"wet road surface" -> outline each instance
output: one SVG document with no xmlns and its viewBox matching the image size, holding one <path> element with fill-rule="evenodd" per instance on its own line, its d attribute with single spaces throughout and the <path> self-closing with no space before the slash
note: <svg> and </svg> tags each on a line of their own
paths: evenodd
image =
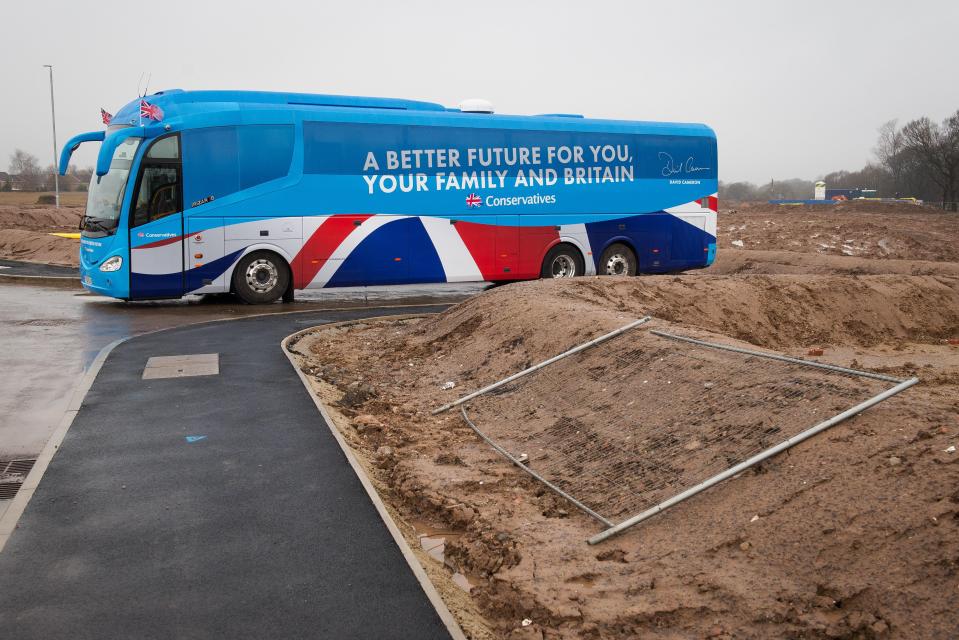
<svg viewBox="0 0 959 640">
<path fill-rule="evenodd" d="M 92 295 L 82 290 L 5 283 L 0 279 L 0 326 L 3 330 L 3 347 L 0 351 L 0 460 L 33 457 L 42 450 L 67 404 L 76 381 L 102 348 L 117 339 L 197 322 L 262 314 L 317 309 L 456 302 L 482 290 L 485 284 L 469 284 L 335 289 L 298 292 L 295 303 L 257 306 L 239 304 L 231 297 L 189 297 L 183 300 L 130 303 Z"/>
</svg>

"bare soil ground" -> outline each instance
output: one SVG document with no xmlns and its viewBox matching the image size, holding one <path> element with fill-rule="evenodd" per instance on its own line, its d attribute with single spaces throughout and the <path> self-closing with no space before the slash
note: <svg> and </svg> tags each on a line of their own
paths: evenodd
<svg viewBox="0 0 959 640">
<path fill-rule="evenodd" d="M 957 217 L 907 210 L 905 220 L 886 213 L 848 212 L 840 241 L 857 237 L 873 248 L 856 257 L 818 251 L 816 243 L 791 244 L 792 238 L 832 232 L 840 213 L 790 212 L 721 213 L 720 260 L 712 269 L 683 275 L 520 283 L 497 288 L 432 317 L 331 327 L 310 332 L 295 345 L 304 370 L 413 541 L 445 539 L 441 564 L 422 553 L 423 562 L 469 636 L 477 638 L 942 638 L 959 636 L 959 453 L 949 448 L 959 445 L 959 282 L 956 269 Z M 817 360 L 922 379 L 918 386 L 675 508 L 604 544 L 589 547 L 584 541 L 601 527 L 509 464 L 476 436 L 458 414 L 429 415 L 434 407 L 648 313 L 673 331 L 805 356 L 811 347 L 825 351 Z M 771 245 L 760 250 L 731 248 L 727 230 L 735 217 L 747 240 L 765 237 Z M 602 381 L 586 376 L 572 380 L 578 398 L 600 393 Z M 745 370 L 720 381 L 749 388 L 752 373 Z M 469 595 L 455 584 L 472 583 Z"/>
<path fill-rule="evenodd" d="M 742 262 L 754 257 L 760 262 L 802 261 L 804 267 L 815 264 L 827 265 L 826 269 L 853 270 L 864 264 L 853 260 L 843 263 L 842 258 L 882 260 L 868 269 L 889 269 L 891 273 L 909 273 L 912 269 L 929 270 L 929 263 L 959 263 L 959 247 L 956 243 L 959 215 L 930 207 L 854 202 L 832 205 L 796 207 L 754 203 L 736 205 L 719 211 L 718 258 L 711 271 L 725 273 L 742 270 Z M 741 253 L 753 251 L 768 252 L 763 254 Z"/>
<path fill-rule="evenodd" d="M 76 232 L 83 210 L 80 206 L 62 206 L 58 211 L 55 207 L 35 205 L 14 205 L 0 204 L 0 258 L 77 267 L 79 254 L 79 241 L 48 235 L 52 232 Z"/>
</svg>

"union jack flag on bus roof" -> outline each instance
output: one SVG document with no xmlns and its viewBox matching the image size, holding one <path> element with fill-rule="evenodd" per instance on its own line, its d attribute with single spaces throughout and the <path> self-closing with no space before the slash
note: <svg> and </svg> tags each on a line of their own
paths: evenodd
<svg viewBox="0 0 959 640">
<path fill-rule="evenodd" d="M 474 193 L 470 193 L 466 199 L 466 204 L 468 208 L 480 207 L 482 204 L 482 200 L 478 195 Z"/>
<path fill-rule="evenodd" d="M 164 116 L 162 109 L 157 105 L 152 105 L 141 99 L 140 106 L 140 118 L 148 118 L 157 121 L 161 121 Z"/>
<path fill-rule="evenodd" d="M 108 125 L 112 122 L 113 115 L 101 108 L 100 110 L 101 114 L 101 117 L 103 124 Z"/>
</svg>

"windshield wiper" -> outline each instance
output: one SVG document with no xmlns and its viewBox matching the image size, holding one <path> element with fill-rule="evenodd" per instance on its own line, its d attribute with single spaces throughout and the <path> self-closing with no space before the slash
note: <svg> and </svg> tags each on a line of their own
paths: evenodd
<svg viewBox="0 0 959 640">
<path fill-rule="evenodd" d="M 106 233 L 112 232 L 112 228 L 103 224 L 100 220 L 109 220 L 104 218 L 103 219 L 91 216 L 85 216 L 81 219 L 80 228 L 81 231 L 86 230 L 100 231 Z"/>
</svg>

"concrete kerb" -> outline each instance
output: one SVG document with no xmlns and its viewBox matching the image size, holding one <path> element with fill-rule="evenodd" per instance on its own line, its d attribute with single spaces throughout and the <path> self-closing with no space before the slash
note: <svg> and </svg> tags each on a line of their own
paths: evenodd
<svg viewBox="0 0 959 640">
<path fill-rule="evenodd" d="M 283 350 L 335 439 L 374 505 L 377 511 L 434 608 L 454 640 L 466 640 L 465 635 L 416 557 L 396 523 L 390 515 L 386 507 L 358 459 L 337 428 L 331 416 L 318 396 L 314 393 L 309 381 L 297 363 L 289 345 L 296 342 L 305 335 L 316 330 L 319 327 L 311 327 L 287 336 L 281 343 Z M 424 314 L 409 314 L 411 315 L 381 316 L 371 320 L 399 320 L 420 317 Z M 341 322 L 318 325 L 324 329 L 339 326 L 348 326 L 370 320 L 352 320 Z"/>
<path fill-rule="evenodd" d="M 239 317 L 205 320 L 149 331 L 118 339 L 102 348 L 75 387 L 67 407 L 61 417 L 54 432 L 41 452 L 17 494 L 0 517 L 0 554 L 5 546 L 40 482 L 44 473 L 66 435 L 88 392 L 107 358 L 115 347 L 129 340 L 190 326 L 263 317 L 306 313 L 348 311 L 356 308 L 312 308 L 308 309 L 256 314 Z M 372 310 L 376 309 L 414 307 L 449 306 L 449 303 L 429 303 L 410 305 L 384 305 L 368 308 Z M 283 346 L 284 353 L 289 354 Z M 31 276 L 15 276 L 25 278 Z"/>
<path fill-rule="evenodd" d="M 6 274 L 0 273 L 0 282 L 4 282 L 22 284 L 28 284 L 36 286 L 46 286 L 60 288 L 83 289 L 79 277 L 55 276 L 36 276 L 17 274 Z"/>
</svg>

